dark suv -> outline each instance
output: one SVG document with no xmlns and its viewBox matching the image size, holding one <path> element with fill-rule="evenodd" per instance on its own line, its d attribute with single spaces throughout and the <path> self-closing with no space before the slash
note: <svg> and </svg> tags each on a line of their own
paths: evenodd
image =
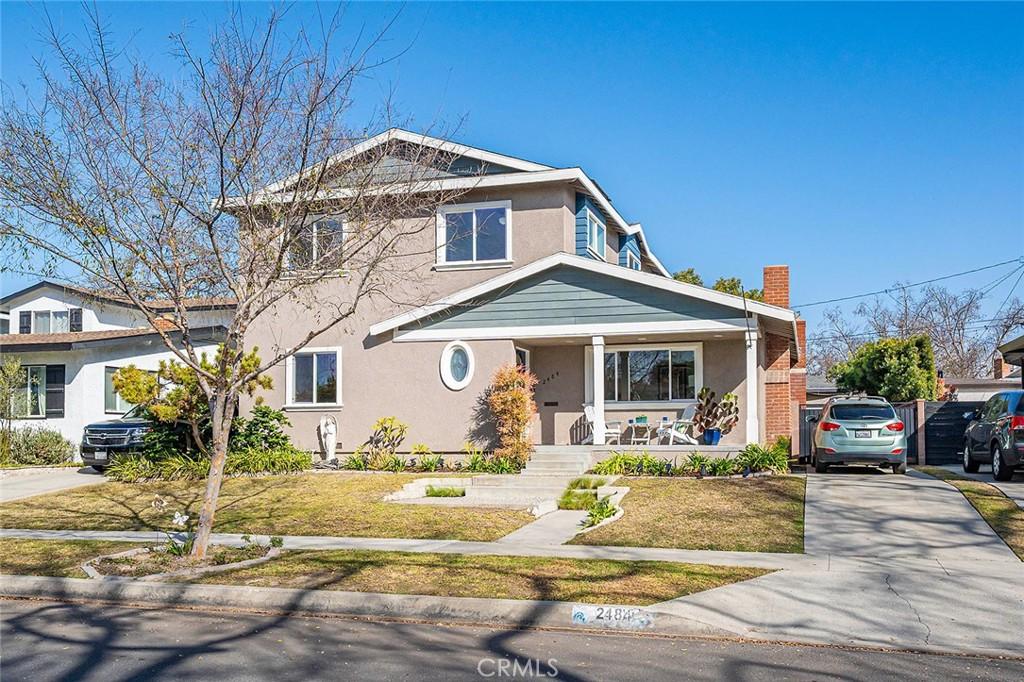
<svg viewBox="0 0 1024 682">
<path fill-rule="evenodd" d="M 991 463 L 993 476 L 997 481 L 1008 481 L 1013 477 L 1014 469 L 1024 464 L 1024 390 L 1000 392 L 992 396 L 979 410 L 965 413 L 964 417 L 971 420 L 965 431 L 961 465 L 966 472 L 977 472 L 981 462 Z"/>
<path fill-rule="evenodd" d="M 142 448 L 144 434 L 150 430 L 150 423 L 143 415 L 141 408 L 134 408 L 118 419 L 92 423 L 85 427 L 80 449 L 84 463 L 101 472 L 121 454 L 138 451 Z"/>
</svg>

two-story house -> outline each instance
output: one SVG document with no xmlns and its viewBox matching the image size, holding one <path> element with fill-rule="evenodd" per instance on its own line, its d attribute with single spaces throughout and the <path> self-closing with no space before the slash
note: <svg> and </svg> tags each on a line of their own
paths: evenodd
<svg viewBox="0 0 1024 682">
<path fill-rule="evenodd" d="M 676 416 L 693 403 L 702 387 L 739 396 L 739 425 L 722 441 L 733 446 L 791 432 L 793 403 L 803 400 L 802 324 L 789 308 L 789 274 L 786 265 L 765 268 L 763 303 L 673 280 L 653 251 L 641 225 L 624 219 L 599 185 L 580 168 L 557 168 L 392 128 L 340 155 L 348 165 L 365 155 L 378 165 L 415 163 L 417 146 L 442 148 L 455 155 L 449 169 L 432 169 L 430 191 L 461 188 L 463 194 L 430 217 L 434 228 L 411 234 L 403 246 L 410 253 L 428 254 L 415 274 L 415 293 L 377 298 L 270 372 L 275 385 L 266 402 L 287 411 L 298 445 L 316 448 L 316 426 L 323 414 L 335 415 L 339 425 L 339 451 L 350 452 L 367 439 L 377 418 L 393 415 L 411 426 L 404 448 L 420 442 L 439 452 L 456 452 L 479 435 L 486 418 L 481 404 L 494 371 L 505 362 L 526 365 L 538 378 L 533 441 L 540 444 L 604 443 L 607 422 L 646 416 L 649 423 Z M 308 310 L 285 301 L 249 329 L 246 340 L 264 353 L 294 346 L 311 328 Z M 320 228 L 345 235 L 345 215 L 325 215 Z M 322 280 L 321 295 L 344 294 L 346 278 Z"/>
<path fill-rule="evenodd" d="M 120 416 L 132 407 L 113 390 L 112 376 L 118 368 L 130 365 L 155 372 L 160 362 L 174 357 L 156 331 L 129 301 L 66 284 L 45 280 L 0 298 L 0 305 L 9 313 L 10 333 L 0 335 L 0 355 L 16 356 L 26 371 L 25 399 L 15 404 L 24 408 L 16 421 L 18 425 L 40 425 L 59 430 L 64 437 L 78 444 L 86 424 Z M 233 303 L 223 299 L 190 301 L 190 321 L 198 350 L 214 353 Z M 156 310 L 165 309 L 169 315 L 174 307 L 153 301 Z"/>
</svg>

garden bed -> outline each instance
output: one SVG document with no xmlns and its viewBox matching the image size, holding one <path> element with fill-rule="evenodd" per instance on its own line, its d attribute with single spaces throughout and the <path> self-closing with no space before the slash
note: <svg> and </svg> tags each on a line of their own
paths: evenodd
<svg viewBox="0 0 1024 682">
<path fill-rule="evenodd" d="M 243 547 L 209 546 L 205 559 L 199 560 L 187 555 L 183 556 L 169 552 L 165 547 L 152 547 L 138 548 L 96 558 L 86 563 L 100 576 L 121 577 L 125 578 L 164 577 L 204 573 L 216 570 L 230 570 L 240 564 L 253 562 L 256 560 L 273 558 L 270 547 L 253 544 L 249 544 Z"/>
</svg>

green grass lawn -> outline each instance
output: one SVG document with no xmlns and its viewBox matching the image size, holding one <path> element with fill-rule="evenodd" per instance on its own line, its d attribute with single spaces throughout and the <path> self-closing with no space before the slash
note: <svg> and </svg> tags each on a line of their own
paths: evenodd
<svg viewBox="0 0 1024 682">
<path fill-rule="evenodd" d="M 987 483 L 968 478 L 939 467 L 923 466 L 914 466 L 917 470 L 940 479 L 957 488 L 993 529 L 1020 559 L 1024 561 L 1024 511 L 996 487 Z"/>
<path fill-rule="evenodd" d="M 489 555 L 471 556 L 450 554 L 371 551 L 294 551 L 261 565 L 205 577 L 197 581 L 202 583 L 445 596 L 566 601 L 613 604 L 647 605 L 760 576 L 772 571 L 757 568 L 685 564 L 664 562 L 493 556 Z"/>
<path fill-rule="evenodd" d="M 225 479 L 213 530 L 220 532 L 278 535 L 324 535 L 374 537 L 448 539 L 475 541 L 493 541 L 534 520 L 526 511 L 488 508 L 443 508 L 421 505 L 402 505 L 382 501 L 382 497 L 418 477 L 410 474 L 307 474 Z M 0 505 L 0 525 L 7 528 L 129 530 L 170 529 L 174 511 L 183 511 L 196 519 L 205 482 L 164 481 L 129 484 L 113 482 L 29 498 Z M 157 496 L 167 503 L 161 512 L 152 505 Z"/>
<path fill-rule="evenodd" d="M 53 541 L 0 538 L 0 573 L 11 575 L 31 575 L 82 578 L 89 577 L 79 568 L 82 563 L 97 556 L 114 553 L 142 546 L 136 543 L 97 541 Z"/>
<path fill-rule="evenodd" d="M 622 500 L 623 516 L 618 520 L 574 539 L 571 544 L 651 547 L 708 550 L 799 553 L 803 551 L 805 478 L 801 477 L 774 476 L 745 479 L 704 480 L 688 478 L 622 478 L 617 484 L 630 487 L 630 491 Z"/>
</svg>

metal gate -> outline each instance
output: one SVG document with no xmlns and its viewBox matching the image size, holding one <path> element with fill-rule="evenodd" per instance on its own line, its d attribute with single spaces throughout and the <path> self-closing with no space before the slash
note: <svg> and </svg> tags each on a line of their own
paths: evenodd
<svg viewBox="0 0 1024 682">
<path fill-rule="evenodd" d="M 960 462 L 960 448 L 962 447 L 965 429 L 970 421 L 962 415 L 980 408 L 984 403 L 979 401 L 933 402 L 925 402 L 925 445 L 928 464 L 946 464 Z"/>
<path fill-rule="evenodd" d="M 907 437 L 907 458 L 909 463 L 917 463 L 918 452 L 917 443 L 917 430 L 916 407 L 914 402 L 908 403 L 897 403 L 893 405 L 898 417 L 904 424 Z M 800 457 L 806 461 L 810 461 L 811 447 L 813 436 L 817 423 L 808 421 L 808 417 L 819 417 L 823 407 L 817 406 L 805 406 L 800 408 L 799 417 L 799 429 Z M 929 461 L 931 461 L 930 449 L 929 451 Z"/>
</svg>

